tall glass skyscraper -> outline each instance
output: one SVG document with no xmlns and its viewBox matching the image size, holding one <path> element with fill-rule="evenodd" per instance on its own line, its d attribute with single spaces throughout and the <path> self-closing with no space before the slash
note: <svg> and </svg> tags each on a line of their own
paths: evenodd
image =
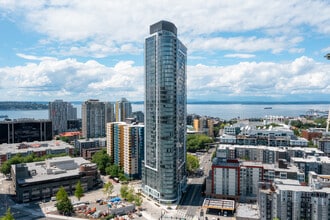
<svg viewBox="0 0 330 220">
<path fill-rule="evenodd" d="M 185 190 L 187 181 L 186 174 L 186 72 L 187 52 L 186 48 L 177 37 L 177 29 L 174 24 L 166 21 L 161 21 L 150 26 L 150 36 L 146 38 L 145 43 L 145 148 L 144 164 L 142 176 L 142 188 L 144 193 L 163 203 L 172 203 L 178 201 Z"/>
</svg>

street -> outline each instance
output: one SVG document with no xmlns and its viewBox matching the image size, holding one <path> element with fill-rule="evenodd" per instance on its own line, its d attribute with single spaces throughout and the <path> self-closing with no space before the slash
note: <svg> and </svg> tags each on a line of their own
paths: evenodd
<svg viewBox="0 0 330 220">
<path fill-rule="evenodd" d="M 211 169 L 211 164 L 212 166 L 211 159 L 212 155 L 215 149 L 210 149 L 208 152 L 204 153 L 198 153 L 199 163 L 200 161 L 200 167 L 203 167 L 203 175 L 200 177 L 195 177 L 189 178 L 188 187 L 187 191 L 184 195 L 181 201 L 180 206 L 179 204 L 177 208 L 179 215 L 181 212 L 182 217 L 186 218 L 187 219 L 192 219 L 196 216 L 199 216 L 201 208 L 202 203 L 204 198 L 202 196 L 202 189 L 205 179 L 209 174 L 209 172 Z"/>
</svg>

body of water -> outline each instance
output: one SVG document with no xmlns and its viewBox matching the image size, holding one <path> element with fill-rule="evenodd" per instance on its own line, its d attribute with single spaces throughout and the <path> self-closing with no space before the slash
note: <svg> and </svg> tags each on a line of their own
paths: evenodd
<svg viewBox="0 0 330 220">
<path fill-rule="evenodd" d="M 240 117 L 241 119 L 248 118 L 262 118 L 266 116 L 287 116 L 292 117 L 302 115 L 311 110 L 311 109 L 323 111 L 328 111 L 330 108 L 330 104 L 274 104 L 270 105 L 254 104 L 187 104 L 187 114 L 197 114 L 203 116 L 209 116 L 218 117 L 222 119 L 228 120 L 234 118 Z M 0 115 L 7 115 L 11 119 L 27 118 L 42 119 L 48 119 L 48 110 L 30 110 L 28 111 L 0 111 Z M 133 104 L 132 107 L 133 111 L 143 111 L 143 104 Z M 81 116 L 81 105 L 73 105 L 77 108 L 78 118 L 82 117 Z"/>
</svg>

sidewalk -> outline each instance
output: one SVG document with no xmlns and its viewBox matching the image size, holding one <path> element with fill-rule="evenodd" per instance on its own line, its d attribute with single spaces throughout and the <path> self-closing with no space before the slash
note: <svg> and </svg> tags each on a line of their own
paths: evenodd
<svg viewBox="0 0 330 220">
<path fill-rule="evenodd" d="M 61 219 L 77 220 L 82 220 L 82 219 L 86 220 L 86 218 L 79 218 L 66 216 L 51 214 L 46 214 L 45 216 L 50 218 Z"/>
</svg>

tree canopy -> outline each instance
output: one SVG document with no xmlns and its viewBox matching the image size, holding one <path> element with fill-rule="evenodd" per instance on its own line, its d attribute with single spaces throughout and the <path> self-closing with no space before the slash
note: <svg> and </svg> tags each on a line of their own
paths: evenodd
<svg viewBox="0 0 330 220">
<path fill-rule="evenodd" d="M 114 187 L 112 183 L 110 182 L 108 182 L 104 184 L 103 188 L 103 192 L 107 194 L 107 198 L 112 194 Z"/>
<path fill-rule="evenodd" d="M 111 165 L 106 168 L 106 173 L 112 177 L 119 177 L 119 172 L 120 174 L 121 170 L 119 166 L 115 164 Z"/>
<path fill-rule="evenodd" d="M 60 214 L 69 215 L 73 212 L 73 206 L 70 199 L 69 199 L 68 195 L 63 186 L 62 185 L 56 195 L 56 201 L 57 201 L 56 205 L 57 209 Z"/>
<path fill-rule="evenodd" d="M 121 167 L 115 164 L 114 164 L 112 165 L 111 165 L 107 167 L 106 166 L 105 172 L 106 170 L 106 174 L 110 175 L 112 177 L 118 177 L 120 181 L 127 181 L 127 177 L 125 176 L 124 171 Z"/>
<path fill-rule="evenodd" d="M 209 143 L 213 143 L 213 139 L 207 136 L 208 135 L 201 134 L 198 134 L 194 135 L 188 135 L 187 138 L 187 151 L 190 152 L 195 152 L 199 150 L 206 149 L 207 149 L 206 144 Z"/>
<path fill-rule="evenodd" d="M 104 175 L 106 174 L 106 168 L 111 165 L 111 159 L 109 155 L 107 153 L 105 149 L 103 149 L 95 153 L 92 157 L 92 162 L 97 164 L 98 169 L 99 169 L 101 174 Z"/>
<path fill-rule="evenodd" d="M 81 184 L 80 180 L 79 180 L 76 185 L 75 191 L 74 193 L 75 197 L 79 200 L 77 201 L 80 201 L 80 198 L 83 197 L 84 193 L 84 191 Z"/>
<path fill-rule="evenodd" d="M 187 161 L 186 165 L 187 167 L 187 171 L 191 173 L 195 172 L 199 167 L 199 161 L 197 157 L 188 153 L 187 156 Z"/>
<path fill-rule="evenodd" d="M 4 216 L 1 217 L 0 220 L 14 220 L 14 218 L 10 210 L 10 208 L 8 208 Z"/>
<path fill-rule="evenodd" d="M 123 185 L 120 190 L 120 194 L 122 198 L 127 199 L 127 196 L 129 192 L 129 189 L 127 185 Z"/>
<path fill-rule="evenodd" d="M 126 186 L 128 185 L 123 185 L 120 190 L 121 197 L 123 198 L 129 202 L 134 202 L 136 206 L 141 206 L 141 205 L 143 201 L 140 195 L 141 194 L 136 194 L 134 193 L 134 189 L 131 187 Z"/>
</svg>

